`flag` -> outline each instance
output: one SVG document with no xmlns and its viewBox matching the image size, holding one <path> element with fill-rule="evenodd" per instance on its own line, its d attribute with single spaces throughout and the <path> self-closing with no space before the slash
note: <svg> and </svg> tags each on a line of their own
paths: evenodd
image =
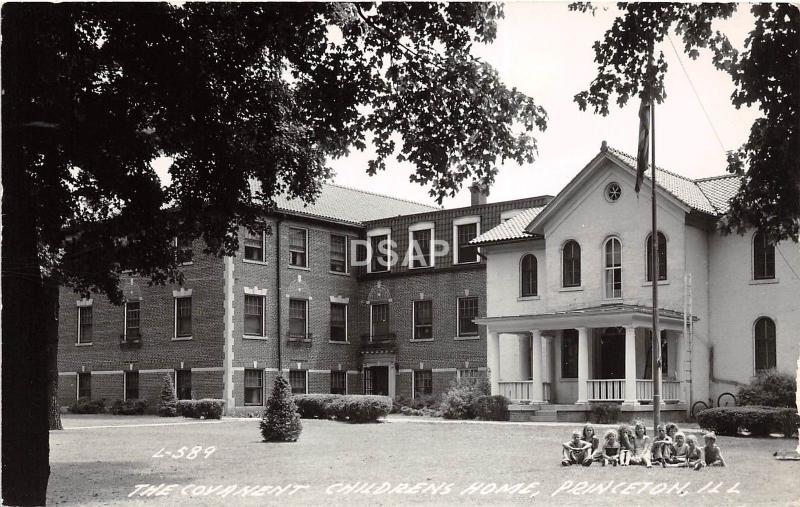
<svg viewBox="0 0 800 507">
<path fill-rule="evenodd" d="M 650 133 L 650 121 L 651 115 L 650 104 L 643 99 L 640 106 L 639 115 L 640 122 L 638 139 L 637 162 L 637 174 L 635 186 L 635 191 L 638 195 L 646 170 L 649 157 Z"/>
</svg>

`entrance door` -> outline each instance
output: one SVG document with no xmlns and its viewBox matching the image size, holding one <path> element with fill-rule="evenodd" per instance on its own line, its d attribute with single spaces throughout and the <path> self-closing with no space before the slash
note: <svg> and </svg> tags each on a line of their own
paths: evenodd
<svg viewBox="0 0 800 507">
<path fill-rule="evenodd" d="M 607 328 L 600 337 L 600 378 L 605 379 L 625 379 L 625 336 L 624 329 L 620 328 Z"/>
<path fill-rule="evenodd" d="M 373 366 L 364 368 L 364 394 L 381 395 L 387 396 L 389 393 L 389 387 L 388 366 Z"/>
</svg>

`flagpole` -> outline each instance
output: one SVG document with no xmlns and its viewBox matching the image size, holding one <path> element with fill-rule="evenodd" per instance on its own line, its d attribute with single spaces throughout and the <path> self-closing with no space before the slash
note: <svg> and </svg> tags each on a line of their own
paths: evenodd
<svg viewBox="0 0 800 507">
<path fill-rule="evenodd" d="M 651 183 L 652 197 L 651 201 L 652 211 L 651 256 L 652 294 L 653 305 L 652 314 L 652 343 L 653 406 L 654 434 L 657 434 L 657 428 L 661 421 L 661 384 L 662 380 L 661 369 L 662 360 L 661 355 L 661 341 L 659 321 L 658 296 L 658 282 L 659 278 L 658 267 L 658 238 L 656 192 L 656 168 L 655 145 L 655 100 L 651 98 L 650 109 L 651 131 Z"/>
</svg>

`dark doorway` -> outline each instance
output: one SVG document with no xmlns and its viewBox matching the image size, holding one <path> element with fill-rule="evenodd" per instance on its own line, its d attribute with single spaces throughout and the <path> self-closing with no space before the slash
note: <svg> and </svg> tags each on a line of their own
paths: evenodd
<svg viewBox="0 0 800 507">
<path fill-rule="evenodd" d="M 600 338 L 600 378 L 605 379 L 625 379 L 625 332 L 623 328 L 607 328 L 603 332 Z"/>
<path fill-rule="evenodd" d="M 364 394 L 381 395 L 385 396 L 389 394 L 389 389 L 388 366 L 373 366 L 364 368 Z"/>
</svg>

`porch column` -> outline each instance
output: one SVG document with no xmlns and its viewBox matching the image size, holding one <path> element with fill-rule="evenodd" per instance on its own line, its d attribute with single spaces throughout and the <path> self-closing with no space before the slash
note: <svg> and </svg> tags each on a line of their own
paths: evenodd
<svg viewBox="0 0 800 507">
<path fill-rule="evenodd" d="M 542 342 L 543 344 L 541 330 L 535 329 L 530 331 L 531 335 L 531 353 L 530 360 L 531 368 L 532 388 L 531 395 L 533 401 L 544 401 L 542 371 L 542 362 L 543 354 Z"/>
<path fill-rule="evenodd" d="M 396 363 L 391 363 L 388 367 L 388 394 L 393 400 L 396 395 L 396 376 L 397 372 L 395 366 Z"/>
<path fill-rule="evenodd" d="M 577 328 L 578 334 L 578 398 L 576 403 L 587 403 L 587 386 L 589 370 L 588 345 L 588 328 L 583 327 Z"/>
<path fill-rule="evenodd" d="M 499 374 L 500 368 L 499 345 L 499 335 L 497 332 L 487 331 L 487 362 L 488 374 L 490 379 L 491 393 L 493 395 L 499 394 Z"/>
<path fill-rule="evenodd" d="M 518 360 L 519 375 L 518 380 L 523 381 L 527 381 L 529 378 L 530 367 L 529 363 L 530 355 L 530 338 L 528 333 L 517 333 L 518 352 L 517 356 Z"/>
<path fill-rule="evenodd" d="M 632 326 L 625 326 L 625 384 L 624 403 L 629 404 L 637 404 L 636 386 L 636 365 L 635 328 Z"/>
</svg>

